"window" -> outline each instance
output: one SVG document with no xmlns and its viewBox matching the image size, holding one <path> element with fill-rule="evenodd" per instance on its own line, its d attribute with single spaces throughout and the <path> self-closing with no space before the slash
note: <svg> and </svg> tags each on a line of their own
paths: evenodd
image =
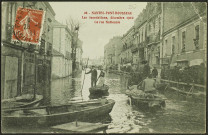
<svg viewBox="0 0 208 135">
<path fill-rule="evenodd" d="M 196 25 L 195 28 L 195 37 L 194 41 L 195 49 L 199 49 L 199 25 Z"/>
<path fill-rule="evenodd" d="M 185 52 L 185 48 L 186 46 L 185 42 L 186 38 L 186 34 L 184 30 L 182 33 L 182 52 Z"/>
<path fill-rule="evenodd" d="M 175 36 L 173 36 L 172 39 L 172 49 L 171 47 L 172 51 L 171 49 L 173 55 L 175 52 Z"/>
<path fill-rule="evenodd" d="M 45 53 L 45 40 L 43 39 L 41 39 L 40 50 L 41 51 L 38 53 L 43 54 Z"/>
<path fill-rule="evenodd" d="M 164 52 L 163 57 L 167 55 L 166 54 L 168 44 L 168 40 L 166 38 L 165 42 L 164 49 L 163 48 Z"/>
<path fill-rule="evenodd" d="M 142 37 L 141 41 L 143 41 L 143 28 L 142 31 Z"/>
<path fill-rule="evenodd" d="M 169 45 L 168 44 L 168 40 L 166 38 L 165 42 L 165 46 Z"/>
<path fill-rule="evenodd" d="M 140 34 L 138 35 L 139 39 L 138 37 L 139 41 L 138 41 L 140 44 Z"/>
<path fill-rule="evenodd" d="M 198 25 L 196 26 L 195 27 L 195 39 L 199 39 L 199 25 Z"/>
<path fill-rule="evenodd" d="M 48 32 L 49 32 L 51 28 L 50 27 L 48 24 Z"/>
</svg>

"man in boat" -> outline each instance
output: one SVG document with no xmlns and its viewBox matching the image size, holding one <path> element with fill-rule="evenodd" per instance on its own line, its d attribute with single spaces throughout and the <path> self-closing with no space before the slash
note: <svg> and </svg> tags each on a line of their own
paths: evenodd
<svg viewBox="0 0 208 135">
<path fill-rule="evenodd" d="M 104 87 L 104 83 L 105 81 L 104 76 L 105 78 L 105 71 L 104 73 L 103 68 L 99 69 L 101 70 L 100 74 L 98 78 L 99 79 L 98 86 L 100 86 Z"/>
<path fill-rule="evenodd" d="M 97 78 L 97 69 L 96 71 L 95 66 L 92 66 L 92 68 L 89 72 L 85 73 L 87 74 L 91 73 L 91 87 L 92 87 L 96 86 Z"/>
<path fill-rule="evenodd" d="M 155 84 L 155 80 L 152 78 L 152 74 L 149 74 L 145 80 L 143 81 L 142 86 L 143 89 L 145 93 L 150 93 L 155 94 L 156 92 Z"/>
</svg>

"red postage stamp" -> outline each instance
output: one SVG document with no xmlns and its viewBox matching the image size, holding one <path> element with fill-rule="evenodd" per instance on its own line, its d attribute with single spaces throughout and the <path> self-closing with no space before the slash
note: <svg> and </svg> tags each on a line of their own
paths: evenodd
<svg viewBox="0 0 208 135">
<path fill-rule="evenodd" d="M 12 40 L 17 41 L 17 40 L 23 42 L 34 44 L 38 44 L 40 39 L 41 34 L 43 29 L 44 18 L 45 12 L 42 10 L 31 9 L 23 8 L 19 7 L 17 11 L 16 17 L 13 34 L 12 35 Z"/>
</svg>

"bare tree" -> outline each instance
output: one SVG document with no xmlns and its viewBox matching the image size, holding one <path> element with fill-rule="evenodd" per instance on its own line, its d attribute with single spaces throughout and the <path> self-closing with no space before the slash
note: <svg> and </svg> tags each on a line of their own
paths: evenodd
<svg viewBox="0 0 208 135">
<path fill-rule="evenodd" d="M 66 20 L 66 24 L 70 30 L 71 39 L 72 39 L 71 43 L 72 47 L 72 70 L 75 71 L 76 67 L 76 50 L 78 46 L 77 47 L 78 43 L 78 33 L 80 26 L 80 22 L 78 21 L 76 21 L 70 17 Z"/>
</svg>

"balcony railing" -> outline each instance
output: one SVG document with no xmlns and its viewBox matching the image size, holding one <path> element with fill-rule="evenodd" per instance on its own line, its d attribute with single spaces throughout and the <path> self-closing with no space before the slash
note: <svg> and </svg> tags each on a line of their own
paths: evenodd
<svg viewBox="0 0 208 135">
<path fill-rule="evenodd" d="M 123 64 L 132 63 L 132 59 L 124 58 L 123 60 Z"/>
<path fill-rule="evenodd" d="M 133 46 L 131 49 L 132 54 L 133 53 L 137 51 L 138 51 L 138 47 L 137 46 Z"/>
<path fill-rule="evenodd" d="M 147 45 L 148 45 L 158 42 L 160 40 L 160 36 L 159 33 L 155 35 L 151 35 L 147 36 L 146 41 Z"/>
<path fill-rule="evenodd" d="M 169 64 L 169 59 L 167 58 L 160 58 L 161 60 L 161 64 Z"/>
<path fill-rule="evenodd" d="M 145 44 L 146 43 L 142 42 L 138 44 L 138 48 L 144 48 L 145 46 Z"/>
</svg>

